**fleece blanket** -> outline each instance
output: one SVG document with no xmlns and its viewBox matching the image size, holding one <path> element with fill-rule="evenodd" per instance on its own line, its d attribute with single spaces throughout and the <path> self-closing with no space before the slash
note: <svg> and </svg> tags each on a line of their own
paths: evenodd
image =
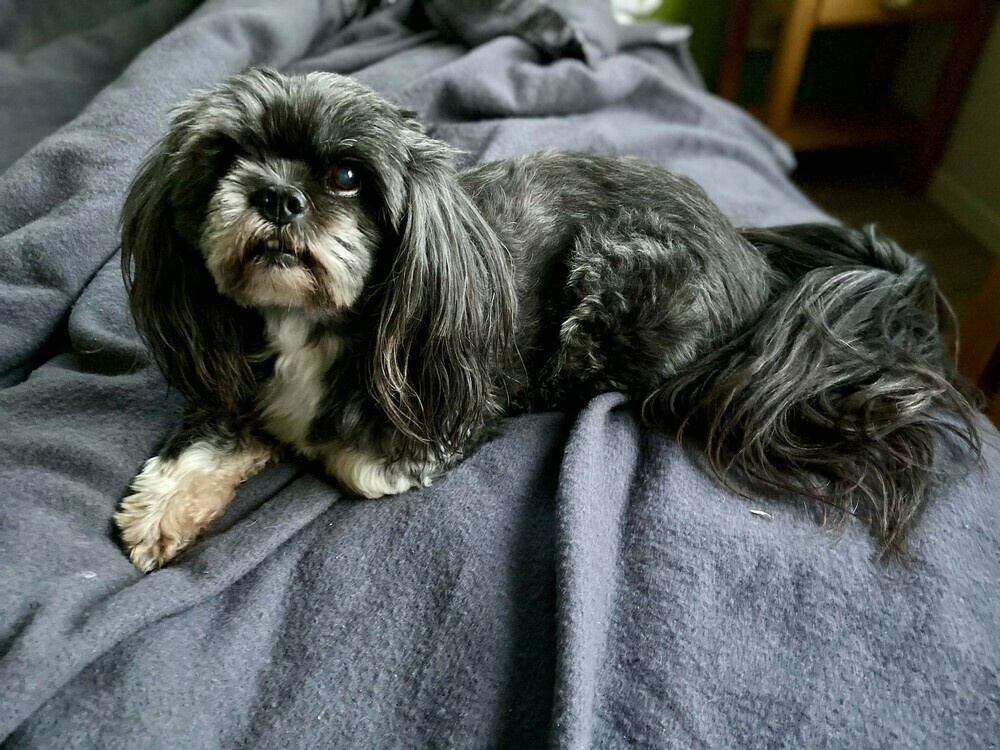
<svg viewBox="0 0 1000 750">
<path fill-rule="evenodd" d="M 1000 523 L 1000 461 L 996 432 L 989 432 L 983 470 L 962 474 L 938 488 L 916 534 L 910 565 L 878 563 L 866 530 L 854 523 L 839 534 L 819 528 L 808 505 L 786 499 L 737 497 L 711 480 L 696 452 L 639 429 L 633 408 L 614 393 L 597 398 L 578 413 L 542 413 L 510 419 L 504 434 L 433 486 L 385 501 L 352 501 L 310 467 L 284 462 L 250 481 L 207 537 L 165 570 L 142 576 L 119 550 L 109 519 L 133 476 L 175 425 L 182 405 L 149 361 L 126 312 L 115 225 L 126 188 L 144 154 L 165 129 L 171 107 L 195 89 L 256 64 L 293 72 L 320 69 L 355 75 L 421 116 L 435 134 L 464 150 L 467 164 L 550 147 L 642 156 L 695 178 L 738 224 L 768 225 L 825 218 L 787 181 L 788 150 L 739 111 L 704 92 L 686 52 L 684 28 L 616 26 L 600 2 L 353 2 L 349 0 L 108 0 L 12 0 L 0 6 L 0 738 L 10 748 L 585 747 L 989 747 L 1000 739 Z"/>
</svg>

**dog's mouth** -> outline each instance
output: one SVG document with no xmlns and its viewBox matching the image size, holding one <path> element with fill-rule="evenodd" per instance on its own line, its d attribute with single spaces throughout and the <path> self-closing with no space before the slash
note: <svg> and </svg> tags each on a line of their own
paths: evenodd
<svg viewBox="0 0 1000 750">
<path fill-rule="evenodd" d="M 298 248 L 283 238 L 274 237 L 254 242 L 249 248 L 248 256 L 252 262 L 268 267 L 282 269 L 301 267 L 305 262 L 308 251 L 302 248 Z"/>
</svg>

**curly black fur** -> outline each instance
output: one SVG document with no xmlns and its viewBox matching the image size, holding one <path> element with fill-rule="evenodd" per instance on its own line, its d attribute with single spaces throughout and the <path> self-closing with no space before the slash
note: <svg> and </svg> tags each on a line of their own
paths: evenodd
<svg viewBox="0 0 1000 750">
<path fill-rule="evenodd" d="M 326 73 L 294 78 L 254 70 L 188 102 L 134 184 L 123 213 L 123 260 L 134 316 L 164 374 L 193 404 L 184 432 L 214 445 L 239 446 L 239 434 L 263 434 L 319 461 L 350 490 L 375 497 L 424 484 L 491 436 L 502 416 L 523 410 L 573 407 L 602 392 L 620 389 L 641 404 L 646 425 L 663 432 L 681 431 L 702 441 L 712 468 L 727 483 L 737 476 L 820 500 L 825 506 L 867 517 L 884 549 L 898 551 L 926 498 L 941 437 L 956 434 L 976 451 L 979 441 L 973 408 L 955 373 L 938 330 L 936 285 L 924 266 L 874 231 L 815 225 L 737 231 L 694 182 L 637 159 L 545 151 L 456 173 L 448 146 L 428 137 L 414 118 L 350 79 Z M 300 189 L 312 211 L 294 226 L 273 227 L 254 212 L 249 194 L 271 183 Z M 361 188 L 349 194 L 330 193 L 328 174 L 344 162 L 361 172 Z M 283 249 L 282 266 L 255 255 L 264 242 Z M 170 442 L 168 460 L 184 454 L 181 438 Z"/>
<path fill-rule="evenodd" d="M 721 477 L 730 477 L 735 469 L 758 484 L 811 497 L 833 509 L 866 518 L 886 551 L 903 552 L 909 529 L 922 506 L 935 473 L 938 444 L 956 437 L 978 455 L 981 448 L 974 407 L 979 397 L 958 375 L 937 326 L 940 292 L 927 269 L 872 226 L 859 231 L 820 224 L 744 231 L 744 236 L 763 252 L 775 271 L 772 298 L 744 331 L 645 398 L 643 416 L 649 425 L 675 424 L 704 443 L 712 468 Z"/>
</svg>

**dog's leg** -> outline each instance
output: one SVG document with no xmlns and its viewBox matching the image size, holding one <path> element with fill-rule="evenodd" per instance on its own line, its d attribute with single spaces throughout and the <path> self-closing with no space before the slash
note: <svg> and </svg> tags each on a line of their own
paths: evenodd
<svg viewBox="0 0 1000 750">
<path fill-rule="evenodd" d="M 408 461 L 392 461 L 387 458 L 355 447 L 338 446 L 327 451 L 323 461 L 328 474 L 337 479 L 341 486 L 353 494 L 367 498 L 375 498 L 402 493 L 413 488 L 428 485 L 435 474 L 432 468 L 426 465 Z"/>
<path fill-rule="evenodd" d="M 239 484 L 262 469 L 275 455 L 275 448 L 258 437 L 231 431 L 218 424 L 189 416 L 160 453 L 147 461 L 132 485 L 132 494 L 125 498 L 114 518 L 130 558 L 139 569 L 148 572 L 164 565 L 192 543 L 196 538 L 224 509 L 232 499 Z"/>
</svg>

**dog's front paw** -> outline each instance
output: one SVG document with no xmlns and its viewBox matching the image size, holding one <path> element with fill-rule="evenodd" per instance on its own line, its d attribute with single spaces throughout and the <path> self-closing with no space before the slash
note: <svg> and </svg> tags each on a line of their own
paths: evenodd
<svg viewBox="0 0 1000 750">
<path fill-rule="evenodd" d="M 150 459 L 132 484 L 133 493 L 124 499 L 114 517 L 121 539 L 132 562 L 142 571 L 149 572 L 165 565 L 192 543 L 225 506 L 234 493 L 234 483 L 227 474 L 204 461 L 194 462 L 189 455 L 177 460 Z"/>
<path fill-rule="evenodd" d="M 143 516 L 141 508 L 147 502 L 139 495 L 133 495 L 125 500 L 120 511 L 115 516 L 115 522 L 129 557 L 133 564 L 142 572 L 150 572 L 164 565 L 176 556 L 182 548 L 181 540 L 176 540 L 164 534 L 158 521 L 151 516 Z"/>
<path fill-rule="evenodd" d="M 150 572 L 163 566 L 175 557 L 195 539 L 200 528 L 184 518 L 181 508 L 188 504 L 174 492 L 166 495 L 161 495 L 145 490 L 136 492 L 124 499 L 114 519 L 122 541 L 133 564 L 144 572 Z"/>
<path fill-rule="evenodd" d="M 155 457 L 148 460 L 132 484 L 132 494 L 124 500 L 114 518 L 122 540 L 132 562 L 141 570 L 149 572 L 166 564 L 192 543 L 210 523 L 222 513 L 235 494 L 237 486 L 245 479 L 261 470 L 275 455 L 274 446 L 248 437 L 240 442 L 225 442 L 201 440 L 190 443 L 177 455 L 169 458 Z"/>
</svg>

